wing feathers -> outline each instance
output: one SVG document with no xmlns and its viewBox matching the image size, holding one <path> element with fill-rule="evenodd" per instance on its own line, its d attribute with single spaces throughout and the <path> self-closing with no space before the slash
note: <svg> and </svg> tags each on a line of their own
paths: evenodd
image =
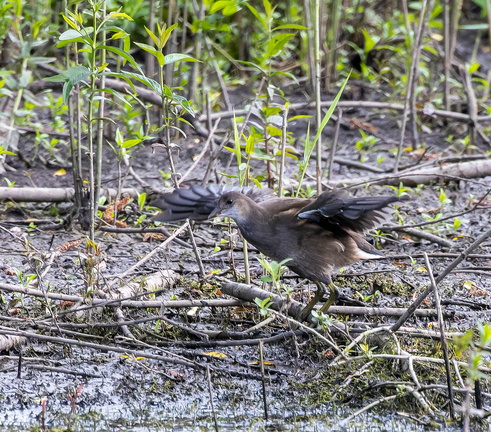
<svg viewBox="0 0 491 432">
<path fill-rule="evenodd" d="M 152 202 L 153 206 L 164 210 L 153 218 L 155 221 L 169 222 L 181 220 L 188 218 L 195 220 L 206 220 L 217 206 L 220 198 L 225 192 L 236 191 L 244 194 L 256 202 L 262 202 L 270 199 L 274 197 L 273 191 L 269 189 L 262 189 L 247 187 L 237 187 L 229 186 L 211 185 L 204 187 L 197 184 L 193 184 L 188 188 L 179 188 L 170 193 L 160 195 L 156 200 Z"/>
<path fill-rule="evenodd" d="M 387 217 L 389 210 L 385 209 L 388 205 L 399 200 L 399 198 L 391 196 L 368 197 L 349 197 L 343 192 L 325 192 L 319 196 L 316 200 L 299 212 L 297 218 L 310 220 L 317 223 L 325 229 L 334 229 L 339 228 L 362 233 L 367 231 L 375 226 Z"/>
</svg>

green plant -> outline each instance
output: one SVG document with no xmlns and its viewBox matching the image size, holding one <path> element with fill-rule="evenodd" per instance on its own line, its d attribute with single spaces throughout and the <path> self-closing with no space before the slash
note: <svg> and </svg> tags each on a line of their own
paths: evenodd
<svg viewBox="0 0 491 432">
<path fill-rule="evenodd" d="M 295 196 L 298 196 L 302 187 L 303 180 L 306 173 L 311 156 L 314 149 L 318 141 L 320 136 L 331 117 L 340 99 L 345 87 L 351 75 L 347 75 L 349 76 L 345 79 L 332 103 L 327 111 L 313 140 L 310 140 L 310 123 L 307 132 L 305 142 L 303 159 L 299 165 L 299 169 L 300 173 L 299 177 L 299 181 Z"/>
<path fill-rule="evenodd" d="M 447 205 L 452 203 L 452 200 L 449 198 L 448 197 L 444 188 L 440 188 L 439 191 L 439 196 L 440 208 L 441 210 Z"/>
<path fill-rule="evenodd" d="M 190 102 L 182 96 L 177 94 L 176 91 L 182 88 L 172 88 L 164 83 L 164 67 L 180 61 L 198 61 L 189 55 L 180 53 L 175 53 L 164 55 L 164 49 L 173 31 L 177 27 L 177 23 L 167 28 L 165 25 L 161 26 L 157 23 L 157 34 L 145 27 L 145 29 L 155 45 L 155 47 L 142 43 L 135 42 L 136 45 L 151 55 L 155 57 L 159 65 L 158 73 L 159 79 L 158 83 L 145 77 L 143 79 L 136 74 L 131 74 L 130 76 L 151 87 L 160 96 L 162 103 L 162 111 L 161 126 L 153 131 L 154 133 L 163 130 L 165 134 L 165 139 L 164 143 L 171 169 L 174 186 L 178 186 L 177 174 L 173 159 L 171 137 L 171 130 L 177 131 L 185 136 L 184 132 L 176 124 L 177 120 L 188 123 L 180 116 L 181 109 L 194 117 L 194 114 Z"/>
<path fill-rule="evenodd" d="M 182 109 L 193 115 L 190 103 L 171 88 L 163 83 L 163 67 L 183 60 L 194 61 L 190 55 L 175 53 L 164 56 L 163 49 L 175 26 L 167 28 L 157 25 L 158 30 L 157 34 L 146 28 L 147 33 L 155 43 L 156 49 L 140 42 L 136 45 L 156 58 L 160 66 L 158 82 L 145 76 L 141 68 L 129 53 L 130 43 L 129 34 L 121 27 L 116 24 L 121 20 L 133 21 L 127 13 L 115 12 L 106 13 L 104 2 L 89 0 L 89 9 L 81 13 L 67 10 L 62 16 L 69 28 L 59 36 L 58 48 L 71 45 L 77 53 L 83 53 L 84 64 L 70 67 L 63 73 L 49 78 L 48 81 L 63 82 L 63 99 L 66 104 L 74 85 L 83 85 L 87 99 L 87 136 L 89 163 L 89 211 L 90 215 L 89 238 L 94 239 L 95 210 L 100 194 L 102 171 L 103 121 L 108 119 L 103 117 L 105 98 L 101 98 L 102 95 L 113 96 L 108 101 L 115 103 L 129 104 L 126 97 L 118 92 L 103 85 L 105 77 L 115 77 L 124 79 L 134 91 L 134 98 L 137 94 L 133 79 L 154 91 L 160 96 L 163 108 L 159 127 L 151 128 L 150 133 L 157 133 L 164 129 L 166 137 L 165 142 L 172 170 L 174 182 L 177 186 L 176 174 L 170 150 L 170 129 L 181 130 L 174 124 L 177 119 L 182 120 L 179 116 L 179 110 Z M 127 149 L 139 143 L 145 137 L 141 129 L 138 138 L 125 140 L 120 137 L 116 139 L 118 157 L 124 157 L 128 155 Z M 106 57 L 112 54 L 129 64 L 136 72 L 126 70 L 112 72 L 109 67 Z M 109 35 L 112 41 L 118 40 L 122 42 L 122 48 L 108 44 Z M 82 44 L 84 48 L 78 49 L 76 44 Z M 73 160 L 74 167 L 79 165 L 77 161 Z M 77 148 L 77 144 L 71 147 Z"/>
<path fill-rule="evenodd" d="M 273 287 L 279 291 L 282 287 L 281 282 L 280 282 L 282 274 L 286 272 L 289 269 L 284 265 L 292 259 L 288 259 L 290 258 L 281 261 L 279 263 L 275 261 L 270 261 L 265 257 L 261 254 L 258 259 L 261 265 L 265 270 L 269 274 L 260 278 L 264 282 L 272 283 Z M 291 292 L 287 291 L 288 295 Z"/>
<path fill-rule="evenodd" d="M 368 159 L 366 153 L 371 152 L 375 144 L 381 140 L 373 135 L 368 134 L 361 129 L 358 130 L 362 138 L 356 142 L 355 145 L 356 150 L 359 152 L 361 161 L 364 162 Z"/>
<path fill-rule="evenodd" d="M 8 188 L 9 187 L 14 187 L 16 183 L 16 181 L 10 181 L 7 177 L 3 177 L 3 179 L 6 183 Z"/>
<path fill-rule="evenodd" d="M 262 316 L 269 316 L 271 312 L 269 310 L 272 304 L 271 297 L 269 297 L 263 300 L 256 298 L 254 301 L 259 308 L 259 311 Z"/>
<path fill-rule="evenodd" d="M 322 312 L 320 312 L 316 310 L 311 310 L 311 314 L 315 323 L 317 324 L 317 328 L 320 330 L 327 330 L 333 323 L 332 319 L 326 314 Z"/>
<path fill-rule="evenodd" d="M 48 41 L 44 39 L 45 35 L 41 30 L 45 22 L 45 17 L 32 16 L 24 10 L 25 3 L 21 0 L 11 0 L 0 2 L 0 44 L 9 35 L 8 39 L 10 43 L 8 50 L 8 70 L 2 71 L 0 85 L 0 97 L 7 96 L 13 98 L 13 104 L 9 110 L 8 120 L 5 124 L 7 133 L 3 140 L 3 149 L 7 150 L 10 146 L 15 152 L 17 143 L 14 138 L 16 129 L 14 126 L 21 118 L 30 116 L 30 111 L 21 109 L 23 100 L 30 105 L 35 98 L 27 87 L 32 80 L 33 72 L 37 65 L 50 63 L 53 59 L 45 56 L 37 55 L 37 51 Z M 3 171 L 4 156 L 8 153 L 0 152 L 0 172 Z"/>
<path fill-rule="evenodd" d="M 283 144 L 287 141 L 292 142 L 293 137 L 282 129 L 282 125 L 287 112 L 289 104 L 281 90 L 273 82 L 274 78 L 285 76 L 291 79 L 295 79 L 292 74 L 279 70 L 274 67 L 276 59 L 291 52 L 290 42 L 296 34 L 290 30 L 307 30 L 304 26 L 296 24 L 283 24 L 277 25 L 280 14 L 275 13 L 276 6 L 272 5 L 269 0 L 263 0 L 261 9 L 246 2 L 225 1 L 215 2 L 209 12 L 221 11 L 228 16 L 237 13 L 243 5 L 250 11 L 255 19 L 254 24 L 261 29 L 253 35 L 257 39 L 251 47 L 253 61 L 239 60 L 239 62 L 254 69 L 263 80 L 260 89 L 264 89 L 263 93 L 258 95 L 256 103 L 252 110 L 262 121 L 250 127 L 250 133 L 244 132 L 244 124 L 238 132 L 237 118 L 235 125 L 235 149 L 227 148 L 235 154 L 239 168 L 239 179 L 241 184 L 247 184 L 250 179 L 258 184 L 263 178 L 267 179 L 268 188 L 274 187 L 275 178 L 280 171 L 278 164 L 286 157 L 296 157 L 290 152 L 286 151 Z M 265 161 L 266 172 L 250 176 L 250 162 L 253 159 Z M 239 153 L 242 146 L 245 150 L 247 162 L 239 162 Z M 244 147 L 239 143 L 243 138 L 245 142 Z M 274 101 L 275 98 L 282 102 Z"/>
<path fill-rule="evenodd" d="M 146 203 L 147 194 L 145 193 L 138 193 L 137 195 L 137 199 L 138 207 L 140 211 L 143 211 L 144 208 Z"/>
<path fill-rule="evenodd" d="M 395 192 L 397 197 L 400 198 L 405 196 L 409 196 L 411 195 L 407 192 L 411 191 L 411 188 L 407 187 L 406 188 L 402 182 L 400 182 L 398 186 L 394 186 L 388 185 L 386 186 Z"/>
<path fill-rule="evenodd" d="M 37 274 L 27 274 L 23 272 L 23 270 L 17 268 L 13 268 L 12 270 L 15 274 L 18 280 L 20 285 L 25 287 L 29 287 L 32 281 L 33 281 L 37 278 Z"/>
<path fill-rule="evenodd" d="M 468 389 L 474 388 L 474 382 L 487 377 L 480 369 L 481 369 L 485 362 L 491 347 L 491 328 L 490 324 L 486 323 L 478 325 L 477 330 L 468 330 L 462 336 L 455 338 L 454 342 L 458 356 L 467 356 L 467 364 L 466 368 L 467 374 L 466 381 L 466 385 Z"/>
</svg>

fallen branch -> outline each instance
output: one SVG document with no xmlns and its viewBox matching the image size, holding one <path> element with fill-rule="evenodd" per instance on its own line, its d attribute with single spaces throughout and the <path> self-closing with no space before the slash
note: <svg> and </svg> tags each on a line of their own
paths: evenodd
<svg viewBox="0 0 491 432">
<path fill-rule="evenodd" d="M 114 346 L 99 344 L 75 340 L 62 337 L 57 337 L 42 335 L 26 331 L 11 329 L 4 327 L 0 327 L 0 335 L 10 335 L 27 338 L 41 340 L 48 342 L 62 344 L 74 345 L 104 351 L 116 352 L 122 354 L 131 355 L 135 357 L 143 357 L 169 363 L 176 364 L 196 369 L 200 369 L 204 367 L 197 363 L 183 358 L 171 352 L 166 351 L 165 355 L 157 355 L 149 352 L 116 347 Z"/>
<path fill-rule="evenodd" d="M 72 201 L 75 195 L 74 188 L 70 188 L 24 187 L 20 188 L 10 187 L 0 187 L 0 201 L 5 200 L 9 200 L 17 202 L 63 202 Z M 118 195 L 117 189 L 107 188 L 103 188 L 101 191 L 101 195 L 110 199 L 115 199 Z M 128 195 L 136 199 L 138 193 L 134 188 L 126 188 L 120 192 L 124 195 Z"/>
<path fill-rule="evenodd" d="M 96 307 L 100 307 L 104 306 L 113 307 L 144 308 L 158 309 L 163 308 L 182 308 L 205 307 L 233 307 L 242 306 L 243 302 L 236 300 L 213 299 L 205 300 L 180 300 L 158 301 L 140 301 L 120 299 L 111 300 L 97 299 L 89 300 L 84 297 L 50 292 L 45 292 L 28 288 L 22 286 L 0 283 L 0 290 L 12 292 L 17 292 L 26 295 L 41 298 L 47 298 L 55 300 L 86 304 Z M 68 312 L 70 313 L 77 312 L 76 308 Z M 149 291 L 148 295 L 155 294 Z"/>
<path fill-rule="evenodd" d="M 435 167 L 400 173 L 386 176 L 376 177 L 358 178 L 339 180 L 335 180 L 331 182 L 333 186 L 352 186 L 369 183 L 372 184 L 380 184 L 398 186 L 401 182 L 406 186 L 414 187 L 421 184 L 429 184 L 438 181 L 446 181 L 456 179 L 462 179 L 481 178 L 491 176 L 491 159 L 480 160 L 439 165 Z"/>
<path fill-rule="evenodd" d="M 272 310 L 281 311 L 288 305 L 287 310 L 287 314 L 294 317 L 303 309 L 304 305 L 296 301 L 277 295 L 254 286 L 228 281 L 222 279 L 221 293 L 230 295 L 246 302 L 255 303 L 256 298 L 263 300 L 270 298 L 272 303 Z M 328 314 L 353 315 L 382 316 L 393 316 L 398 317 L 403 316 L 406 312 L 406 308 L 384 308 L 370 307 L 348 306 L 339 306 L 333 305 L 328 310 Z M 437 315 L 436 309 L 417 309 L 415 315 L 422 317 L 433 317 Z M 451 318 L 461 314 L 468 316 L 469 312 L 449 310 L 443 312 L 446 318 Z"/>
<path fill-rule="evenodd" d="M 27 339 L 25 337 L 8 335 L 5 335 L 0 337 L 0 351 L 8 351 L 14 348 L 17 348 L 27 343 Z"/>
</svg>

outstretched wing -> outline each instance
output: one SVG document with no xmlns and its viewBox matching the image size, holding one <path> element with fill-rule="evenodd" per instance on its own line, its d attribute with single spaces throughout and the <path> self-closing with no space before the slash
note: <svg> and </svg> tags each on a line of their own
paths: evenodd
<svg viewBox="0 0 491 432">
<path fill-rule="evenodd" d="M 232 191 L 240 192 L 247 196 L 254 201 L 259 203 L 275 197 L 273 191 L 269 189 L 261 189 L 249 187 L 237 187 L 229 186 L 211 185 L 204 187 L 198 184 L 194 184 L 187 188 L 179 188 L 170 193 L 160 195 L 151 205 L 162 210 L 162 212 L 152 218 L 157 221 L 168 222 L 182 220 L 187 218 L 195 220 L 206 220 L 209 216 L 217 207 L 220 197 L 225 193 Z"/>
<path fill-rule="evenodd" d="M 392 196 L 356 197 L 351 197 L 342 191 L 335 191 L 333 192 L 324 192 L 313 202 L 304 208 L 297 216 L 300 219 L 306 219 L 317 223 L 325 229 L 332 230 L 338 228 L 355 232 L 363 233 L 382 223 L 387 217 L 389 211 L 386 207 L 392 203 L 402 199 Z"/>
</svg>

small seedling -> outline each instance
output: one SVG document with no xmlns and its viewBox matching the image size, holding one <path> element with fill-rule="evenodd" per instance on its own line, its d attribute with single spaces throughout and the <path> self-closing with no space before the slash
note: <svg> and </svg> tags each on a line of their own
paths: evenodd
<svg viewBox="0 0 491 432">
<path fill-rule="evenodd" d="M 403 183 L 401 181 L 397 187 L 388 185 L 387 187 L 388 187 L 393 190 L 396 194 L 397 197 L 400 198 L 405 196 L 409 196 L 409 194 L 408 192 L 412 189 L 408 187 L 405 187 Z"/>
<path fill-rule="evenodd" d="M 269 308 L 270 308 L 272 304 L 271 297 L 262 300 L 258 298 L 257 297 L 254 301 L 259 308 L 259 311 L 262 316 L 266 316 L 270 315 L 270 313 Z"/>
<path fill-rule="evenodd" d="M 446 191 L 442 188 L 440 188 L 439 193 L 440 209 L 443 209 L 445 205 L 451 204 L 452 202 L 452 200 L 447 196 Z"/>
<path fill-rule="evenodd" d="M 8 178 L 4 177 L 4 180 L 9 188 L 14 187 L 16 183 L 16 181 L 10 181 Z"/>
<path fill-rule="evenodd" d="M 319 312 L 315 310 L 314 309 L 311 313 L 313 317 L 314 322 L 317 324 L 317 328 L 320 330 L 325 330 L 332 326 L 333 322 L 330 317 L 322 312 Z"/>
<path fill-rule="evenodd" d="M 261 255 L 258 259 L 262 267 L 265 269 L 269 276 L 262 276 L 261 279 L 264 282 L 271 282 L 276 289 L 281 289 L 280 279 L 283 273 L 287 271 L 287 268 L 283 265 L 290 261 L 290 258 L 283 260 L 279 263 L 275 261 L 270 261 Z M 290 293 L 286 290 L 287 294 Z"/>
</svg>

